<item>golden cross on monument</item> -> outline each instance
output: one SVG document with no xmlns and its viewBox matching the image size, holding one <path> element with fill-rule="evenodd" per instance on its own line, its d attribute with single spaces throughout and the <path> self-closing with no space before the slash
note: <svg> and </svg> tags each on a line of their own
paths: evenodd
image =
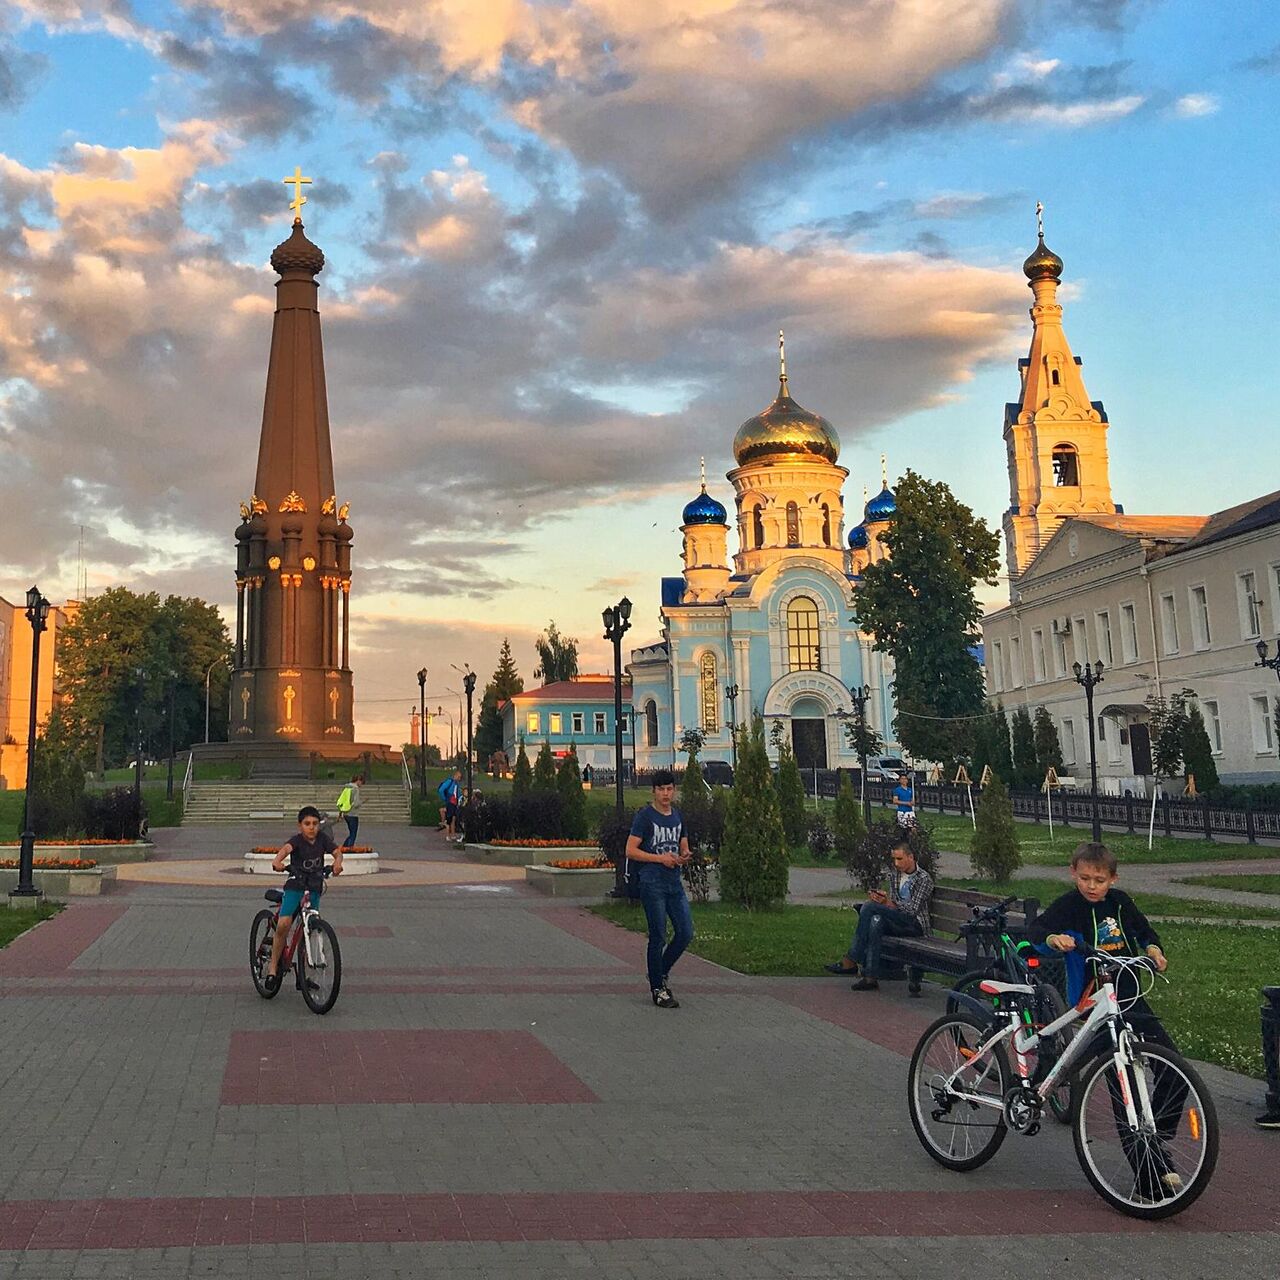
<svg viewBox="0 0 1280 1280">
<path fill-rule="evenodd" d="M 301 185 L 312 183 L 312 179 L 302 175 L 300 166 L 295 166 L 295 174 L 281 180 L 286 185 L 292 185 L 294 189 L 294 197 L 288 207 L 295 212 L 295 222 L 301 222 L 301 206 L 307 202 L 307 198 L 301 194 Z"/>
<path fill-rule="evenodd" d="M 1037 201 L 1036 206 L 1036 213 L 1039 239 L 1043 239 L 1044 231 L 1043 217 L 1042 216 L 1044 207 L 1041 201 Z"/>
<path fill-rule="evenodd" d="M 787 376 L 786 370 L 785 351 L 785 342 L 784 331 L 780 329 L 779 334 L 780 377 L 785 380 Z"/>
<path fill-rule="evenodd" d="M 283 692 L 283 696 L 286 706 L 286 721 L 292 721 L 293 717 L 293 702 L 297 695 L 294 688 L 291 684 L 286 686 Z"/>
<path fill-rule="evenodd" d="M 240 695 L 242 706 L 242 721 L 247 723 L 248 715 L 248 709 L 251 696 L 250 690 L 246 687 L 242 687 Z"/>
<path fill-rule="evenodd" d="M 331 703 L 331 717 L 335 722 L 338 718 L 338 705 L 340 697 L 338 689 L 335 687 L 330 690 L 328 697 Z"/>
</svg>

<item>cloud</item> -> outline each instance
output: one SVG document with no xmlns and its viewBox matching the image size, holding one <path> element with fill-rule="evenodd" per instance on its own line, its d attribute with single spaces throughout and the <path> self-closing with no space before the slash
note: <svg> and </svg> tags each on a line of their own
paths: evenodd
<svg viewBox="0 0 1280 1280">
<path fill-rule="evenodd" d="M 1266 52 L 1251 57 L 1236 64 L 1236 69 L 1269 73 L 1280 72 L 1280 43 L 1278 43 Z"/>
<path fill-rule="evenodd" d="M 47 70 L 48 62 L 45 57 L 24 51 L 10 39 L 0 35 L 0 111 L 13 111 L 25 101 L 35 84 Z"/>
<path fill-rule="evenodd" d="M 1147 99 L 1142 95 L 1130 94 L 1115 98 L 1063 103 L 1039 103 L 1021 108 L 1011 108 L 1003 118 L 1031 124 L 1070 129 L 1089 127 L 1125 118 L 1141 108 Z"/>
<path fill-rule="evenodd" d="M 1220 100 L 1214 95 L 1206 93 L 1193 93 L 1180 96 L 1173 105 L 1173 110 L 1176 115 L 1182 118 L 1195 118 L 1215 114 L 1220 108 Z"/>
</svg>

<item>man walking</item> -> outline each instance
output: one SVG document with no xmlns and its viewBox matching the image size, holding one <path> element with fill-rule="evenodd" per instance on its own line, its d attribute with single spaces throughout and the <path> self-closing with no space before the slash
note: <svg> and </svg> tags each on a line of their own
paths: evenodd
<svg viewBox="0 0 1280 1280">
<path fill-rule="evenodd" d="M 342 847 L 347 850 L 354 846 L 359 823 L 359 810 L 361 803 L 360 787 L 364 780 L 363 774 L 356 773 L 351 779 L 337 798 L 337 808 L 345 820 L 347 835 Z"/>
<path fill-rule="evenodd" d="M 626 847 L 627 862 L 636 864 L 634 870 L 648 926 L 647 973 L 654 1006 L 671 1010 L 680 1007 L 668 986 L 670 971 L 694 936 L 691 910 L 682 881 L 681 868 L 692 858 L 682 816 L 673 803 L 675 787 L 673 773 L 659 769 L 652 777 L 652 802 L 635 815 Z M 672 923 L 673 937 L 667 942 L 667 919 Z"/>
<path fill-rule="evenodd" d="M 440 811 L 440 824 L 437 829 L 446 832 L 447 840 L 456 841 L 456 825 L 462 790 L 461 784 L 462 776 L 461 770 L 455 769 L 450 776 L 445 778 L 437 789 L 441 804 Z"/>
<path fill-rule="evenodd" d="M 904 773 L 899 776 L 898 785 L 892 793 L 896 811 L 896 820 L 900 828 L 909 828 L 915 823 L 913 785 L 909 775 Z"/>
</svg>

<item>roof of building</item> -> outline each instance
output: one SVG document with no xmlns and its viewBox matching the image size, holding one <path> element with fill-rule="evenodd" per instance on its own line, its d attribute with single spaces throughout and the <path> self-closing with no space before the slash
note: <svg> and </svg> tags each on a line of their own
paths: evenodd
<svg viewBox="0 0 1280 1280">
<path fill-rule="evenodd" d="M 1201 529 L 1178 550 L 1184 551 L 1271 526 L 1280 522 L 1280 491 L 1275 491 L 1218 512 L 1203 520 Z"/>
<path fill-rule="evenodd" d="M 588 674 L 569 680 L 559 681 L 513 695 L 509 702 L 549 701 L 568 702 L 612 701 L 614 697 L 613 676 L 605 674 Z M 624 676 L 622 683 L 624 699 L 629 697 L 630 680 Z"/>
<path fill-rule="evenodd" d="M 1137 539 L 1184 542 L 1199 533 L 1210 517 L 1196 516 L 1132 515 L 1118 512 L 1114 513 L 1083 513 L 1072 515 L 1069 519 L 1078 520 Z"/>
<path fill-rule="evenodd" d="M 708 494 L 704 486 L 700 494 L 687 504 L 683 511 L 682 522 L 685 526 L 709 524 L 727 525 L 727 509 L 716 499 Z"/>
</svg>

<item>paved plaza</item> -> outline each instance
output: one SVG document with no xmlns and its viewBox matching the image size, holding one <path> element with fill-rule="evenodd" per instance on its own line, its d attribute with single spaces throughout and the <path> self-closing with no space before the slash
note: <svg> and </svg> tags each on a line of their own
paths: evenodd
<svg viewBox="0 0 1280 1280">
<path fill-rule="evenodd" d="M 1086 1186 L 1064 1128 L 1008 1142 L 990 1165 L 970 1175 L 951 1175 L 928 1160 L 913 1135 L 905 1106 L 906 1054 L 942 1003 L 937 988 L 910 1002 L 897 984 L 857 997 L 838 979 L 748 979 L 689 956 L 672 981 L 684 1007 L 669 1014 L 652 1008 L 642 976 L 642 941 L 570 905 L 548 902 L 511 877 L 460 863 L 434 834 L 405 828 L 376 833 L 387 869 L 375 878 L 335 882 L 324 906 L 342 941 L 345 979 L 336 1009 L 323 1019 L 309 1013 L 290 983 L 271 1003 L 254 994 L 247 972 L 247 928 L 269 881 L 231 870 L 240 851 L 269 833 L 214 828 L 160 833 L 159 857 L 92 903 L 78 903 L 0 952 L 0 1279 L 49 1280 L 107 1276 L 520 1277 L 525 1280 L 590 1274 L 651 1280 L 777 1277 L 951 1277 L 974 1268 L 1001 1275 L 1056 1270 L 1121 1277 L 1271 1275 L 1280 1256 L 1279 1147 L 1247 1124 L 1260 1089 L 1216 1074 L 1225 1135 L 1217 1179 L 1201 1201 L 1174 1222 L 1147 1226 L 1113 1214 Z"/>
</svg>

